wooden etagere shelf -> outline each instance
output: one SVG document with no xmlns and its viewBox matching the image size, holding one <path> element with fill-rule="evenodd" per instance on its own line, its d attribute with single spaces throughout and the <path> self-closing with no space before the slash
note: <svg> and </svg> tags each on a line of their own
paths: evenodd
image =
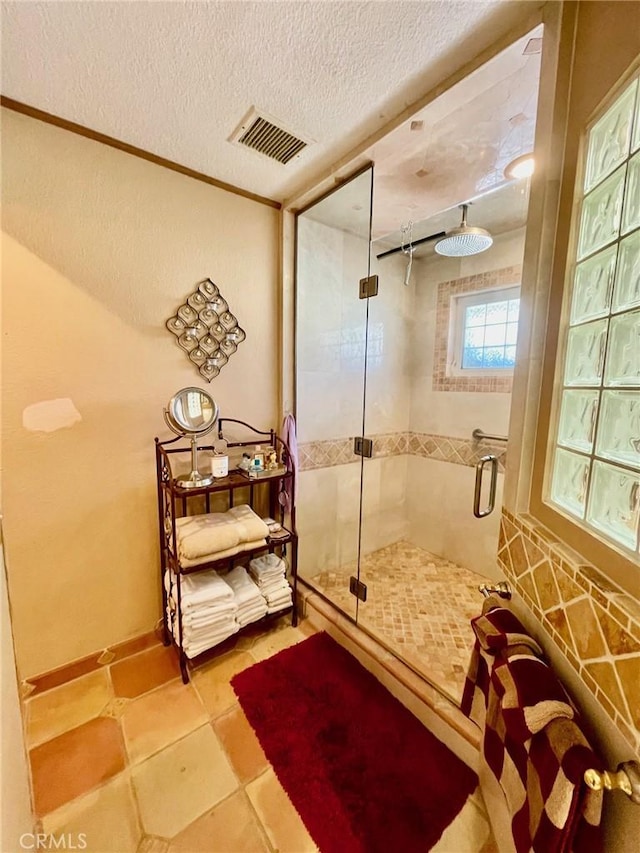
<svg viewBox="0 0 640 853">
<path fill-rule="evenodd" d="M 293 604 L 274 613 L 270 613 L 240 628 L 237 634 L 290 613 L 293 625 L 297 625 L 297 610 L 296 606 L 298 537 L 296 532 L 293 500 L 295 475 L 290 464 L 290 449 L 273 430 L 261 431 L 241 421 L 226 418 L 219 419 L 218 438 L 223 440 L 225 424 L 237 424 L 251 432 L 251 439 L 227 443 L 228 448 L 249 447 L 257 443 L 268 444 L 277 450 L 283 470 L 272 473 L 266 472 L 258 478 L 250 477 L 243 471 L 231 470 L 227 476 L 215 479 L 211 485 L 183 488 L 177 484 L 176 463 L 189 461 L 192 447 L 178 443 L 183 439 L 177 438 L 164 441 L 155 438 L 160 552 L 160 577 L 163 605 L 163 636 L 165 645 L 173 644 L 179 655 L 181 673 L 184 684 L 189 682 L 189 668 L 197 665 L 209 655 L 216 644 L 194 657 L 188 657 L 183 646 L 183 613 L 180 605 L 182 579 L 187 575 L 214 570 L 223 575 L 239 564 L 246 565 L 253 557 L 265 553 L 276 553 L 286 559 L 288 566 L 286 579 L 292 591 Z M 212 512 L 221 512 L 244 503 L 263 517 L 267 516 L 282 524 L 282 532 L 266 537 L 265 544 L 226 557 L 201 562 L 194 566 L 182 566 L 179 559 L 176 518 Z M 177 589 L 176 601 L 169 594 L 164 583 L 167 570 L 174 577 Z M 178 638 L 174 636 L 167 611 L 168 606 L 178 627 Z M 285 489 L 291 497 L 289 510 L 285 515 L 283 496 Z M 215 452 L 214 445 L 199 445 L 197 450 Z M 201 456 L 203 466 L 207 457 Z"/>
</svg>

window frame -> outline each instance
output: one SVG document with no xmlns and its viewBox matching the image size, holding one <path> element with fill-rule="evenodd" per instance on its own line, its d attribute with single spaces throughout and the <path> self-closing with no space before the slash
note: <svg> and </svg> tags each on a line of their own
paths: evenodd
<svg viewBox="0 0 640 853">
<path fill-rule="evenodd" d="M 591 130 L 640 72 L 640 62 L 635 61 L 610 90 L 578 132 L 578 147 L 575 172 L 572 176 L 571 214 L 566 251 L 556 262 L 562 271 L 554 270 L 549 305 L 546 343 L 542 368 L 542 381 L 539 412 L 535 442 L 529 503 L 529 512 L 570 547 L 635 598 L 640 600 L 640 565 L 623 546 L 599 534 L 547 498 L 550 488 L 555 449 L 557 445 L 563 373 L 565 363 L 573 288 L 573 275 L 576 263 L 583 200 L 587 194 L 583 190 L 585 178 L 588 138 Z"/>
<path fill-rule="evenodd" d="M 448 340 L 447 375 L 452 376 L 474 377 L 513 376 L 514 367 L 498 367 L 490 368 L 486 367 L 474 368 L 462 366 L 465 332 L 466 308 L 476 305 L 487 304 L 516 298 L 520 299 L 521 286 L 519 282 L 506 285 L 501 285 L 478 291 L 471 291 L 452 296 L 450 310 L 450 326 Z"/>
</svg>

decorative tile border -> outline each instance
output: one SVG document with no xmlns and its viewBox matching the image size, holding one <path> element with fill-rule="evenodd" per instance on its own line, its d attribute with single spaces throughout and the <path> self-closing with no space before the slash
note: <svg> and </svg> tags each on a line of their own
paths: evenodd
<svg viewBox="0 0 640 853">
<path fill-rule="evenodd" d="M 506 449 L 503 444 L 495 445 L 470 439 L 463 439 L 440 435 L 407 431 L 373 435 L 374 458 L 403 455 L 405 454 L 474 467 L 482 456 L 490 453 L 498 456 L 499 470 L 503 472 L 506 455 Z M 298 449 L 299 455 L 300 470 L 304 471 L 351 463 L 358 460 L 353 451 L 353 438 L 310 442 L 301 444 Z"/>
<path fill-rule="evenodd" d="M 512 392 L 512 376 L 450 376 L 447 372 L 452 297 L 502 286 L 518 284 L 521 280 L 522 268 L 520 264 L 449 281 L 441 282 L 438 286 L 436 314 L 433 375 L 432 389 L 436 391 L 501 392 L 508 393 Z"/>
<path fill-rule="evenodd" d="M 514 516 L 503 508 L 499 542 L 498 561 L 505 574 L 623 736 L 636 751 L 640 750 L 640 605 L 591 566 L 585 563 L 563 543 L 534 520 L 526 516 Z"/>
<path fill-rule="evenodd" d="M 463 439 L 447 436 L 423 433 L 408 433 L 409 439 L 409 454 L 467 466 L 474 467 L 483 456 L 490 454 L 495 455 L 498 459 L 498 468 L 503 474 L 506 457 L 506 446 L 502 444 L 492 444 L 486 441 L 478 441 L 474 439 Z"/>
</svg>

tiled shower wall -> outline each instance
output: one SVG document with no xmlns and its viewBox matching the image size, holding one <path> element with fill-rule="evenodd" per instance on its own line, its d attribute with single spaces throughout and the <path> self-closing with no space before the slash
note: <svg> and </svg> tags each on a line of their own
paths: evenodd
<svg viewBox="0 0 640 853">
<path fill-rule="evenodd" d="M 511 395 L 491 387 L 444 389 L 437 384 L 437 323 L 442 324 L 442 304 L 438 313 L 438 295 L 461 292 L 457 279 L 470 291 L 505 283 L 519 273 L 524 234 L 522 230 L 496 239 L 494 247 L 482 255 L 459 260 L 437 258 L 414 262 L 409 288 L 404 286 L 406 259 L 401 255 L 391 256 L 372 268 L 380 277 L 379 295 L 369 301 L 369 338 L 365 434 L 374 439 L 374 458 L 365 462 L 362 549 L 365 554 L 404 538 L 426 549 L 494 578 L 498 575 L 495 557 L 500 511 L 485 519 L 477 520 L 472 513 L 474 466 L 480 456 L 492 452 L 501 457 L 505 446 L 474 442 L 470 436 L 474 427 L 506 435 Z M 353 258 L 362 256 L 362 245 L 358 238 L 318 222 L 306 221 L 299 245 L 299 279 L 304 282 L 298 328 L 298 406 L 300 463 L 298 525 L 300 536 L 300 572 L 305 577 L 346 564 L 357 556 L 358 539 L 360 465 L 353 453 L 353 436 L 360 434 L 364 353 L 364 303 L 356 298 L 348 282 L 359 278 Z M 499 476 L 498 501 L 501 496 L 502 472 Z"/>
<path fill-rule="evenodd" d="M 363 385 L 367 302 L 358 298 L 358 282 L 367 272 L 368 243 L 346 232 L 302 216 L 299 220 L 298 253 L 298 280 L 303 283 L 298 296 L 297 353 L 297 397 L 298 447 L 302 471 L 298 481 L 297 523 L 300 536 L 299 571 L 304 578 L 351 562 L 357 556 L 360 509 L 361 465 L 353 453 L 353 436 L 362 434 Z M 379 295 L 369 301 L 367 401 L 366 434 L 404 435 L 408 427 L 410 390 L 407 356 L 409 321 L 413 294 L 403 283 L 404 265 L 401 258 L 391 257 L 379 271 L 380 285 Z M 406 456 L 398 453 L 367 461 L 363 509 L 363 546 L 369 551 L 406 537 Z"/>
<path fill-rule="evenodd" d="M 403 539 L 495 579 L 499 577 L 495 557 L 499 520 L 499 511 L 485 519 L 475 519 L 471 513 L 475 464 L 482 455 L 493 453 L 499 458 L 499 471 L 504 471 L 505 445 L 419 433 L 400 432 L 372 436 L 374 458 L 365 460 L 362 550 L 367 554 Z M 360 483 L 360 461 L 354 461 L 353 438 L 303 443 L 299 448 L 301 493 L 307 497 L 298 504 L 298 527 L 301 532 L 300 574 L 309 578 L 320 571 L 345 565 L 357 557 L 357 520 L 353 509 L 358 507 Z M 500 503 L 503 476 L 501 472 L 498 477 L 498 507 Z M 464 505 L 455 505 L 459 495 L 464 495 Z"/>
<path fill-rule="evenodd" d="M 549 533 L 532 519 L 503 511 L 498 558 L 503 572 L 554 641 L 622 735 L 637 753 L 640 749 L 640 605 Z"/>
</svg>

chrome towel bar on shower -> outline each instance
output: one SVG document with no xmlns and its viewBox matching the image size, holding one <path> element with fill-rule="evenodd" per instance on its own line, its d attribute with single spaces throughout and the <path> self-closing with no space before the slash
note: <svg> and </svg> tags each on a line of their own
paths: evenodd
<svg viewBox="0 0 640 853">
<path fill-rule="evenodd" d="M 475 428 L 472 433 L 472 437 L 477 440 L 485 440 L 507 442 L 509 437 L 485 433 L 479 428 Z"/>
</svg>

